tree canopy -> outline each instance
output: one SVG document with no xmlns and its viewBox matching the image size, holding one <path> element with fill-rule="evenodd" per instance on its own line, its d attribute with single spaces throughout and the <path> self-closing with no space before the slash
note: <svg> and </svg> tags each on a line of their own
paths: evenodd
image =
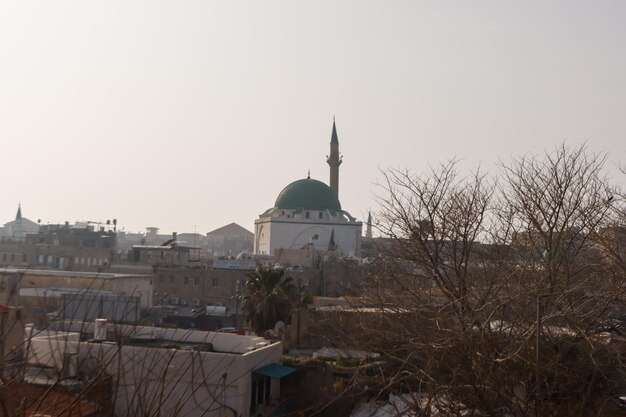
<svg viewBox="0 0 626 417">
<path fill-rule="evenodd" d="M 259 335 L 273 328 L 278 321 L 288 322 L 294 308 L 304 306 L 310 302 L 310 298 L 307 294 L 304 287 L 294 282 L 293 278 L 286 276 L 283 269 L 277 268 L 259 267 L 253 272 L 246 274 L 245 294 L 242 305 L 242 309 L 246 315 L 246 320 L 254 332 Z"/>
</svg>

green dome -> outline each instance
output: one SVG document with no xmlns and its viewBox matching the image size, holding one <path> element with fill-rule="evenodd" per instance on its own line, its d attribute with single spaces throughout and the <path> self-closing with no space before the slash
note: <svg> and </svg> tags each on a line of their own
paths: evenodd
<svg viewBox="0 0 626 417">
<path fill-rule="evenodd" d="M 301 208 L 307 210 L 330 210 L 341 211 L 341 205 L 335 193 L 329 186 L 322 182 L 308 178 L 295 181 L 288 185 L 281 191 L 276 200 L 274 207 L 284 209 L 296 209 Z"/>
</svg>

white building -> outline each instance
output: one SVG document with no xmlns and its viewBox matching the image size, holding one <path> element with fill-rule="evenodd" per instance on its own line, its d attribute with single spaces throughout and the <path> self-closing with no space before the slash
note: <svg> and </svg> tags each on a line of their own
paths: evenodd
<svg viewBox="0 0 626 417">
<path fill-rule="evenodd" d="M 27 234 L 38 233 L 40 225 L 22 216 L 21 207 L 21 203 L 18 207 L 18 209 L 15 220 L 5 223 L 3 228 L 0 228 L 0 237 L 3 237 L 20 240 L 23 240 Z"/>
<path fill-rule="evenodd" d="M 275 255 L 276 249 L 300 249 L 309 243 L 317 250 L 335 250 L 345 255 L 355 255 L 359 253 L 361 242 L 361 235 L 362 223 L 358 221 L 347 212 L 343 210 L 337 197 L 331 189 L 326 184 L 310 178 L 306 178 L 292 183 L 283 189 L 276 200 L 274 207 L 261 214 L 255 222 L 255 254 Z"/>
<path fill-rule="evenodd" d="M 63 375 L 66 383 L 79 376 L 84 380 L 93 380 L 103 376 L 112 378 L 113 411 L 116 417 L 146 415 L 202 417 L 235 416 L 245 417 L 268 410 L 279 401 L 279 380 L 294 370 L 278 363 L 282 354 L 282 343 L 268 341 L 258 337 L 221 333 L 137 326 L 107 325 L 94 334 L 94 324 L 81 322 L 56 322 L 51 325 L 55 330 L 32 331 L 27 328 L 28 344 L 27 358 L 29 371 L 25 381 L 42 385 L 58 384 L 56 376 L 48 371 L 56 369 L 58 375 Z"/>
<path fill-rule="evenodd" d="M 307 245 L 312 245 L 314 249 L 322 251 L 334 251 L 347 256 L 354 256 L 360 254 L 362 222 L 358 221 L 346 211 L 342 209 L 338 196 L 339 166 L 342 162 L 342 158 L 339 154 L 338 141 L 334 120 L 330 146 L 331 152 L 327 160 L 330 167 L 330 187 L 322 182 L 308 177 L 291 183 L 280 192 L 273 207 L 261 214 L 255 222 L 255 230 L 254 253 L 264 255 L 275 255 L 278 249 L 300 249 Z"/>
</svg>

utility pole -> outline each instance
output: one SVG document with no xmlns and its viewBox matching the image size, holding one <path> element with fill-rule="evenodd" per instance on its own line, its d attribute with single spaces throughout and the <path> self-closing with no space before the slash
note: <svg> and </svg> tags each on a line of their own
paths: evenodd
<svg viewBox="0 0 626 417">
<path fill-rule="evenodd" d="M 235 313 L 234 326 L 236 330 L 239 330 L 239 310 L 241 294 L 240 287 L 240 280 L 236 280 L 235 283 L 235 298 L 236 308 Z"/>
<path fill-rule="evenodd" d="M 300 276 L 298 279 L 298 295 L 297 308 L 298 306 L 297 313 L 297 336 L 296 345 L 299 349 L 300 347 L 300 328 L 301 324 L 300 324 L 302 308 L 301 295 L 301 289 L 302 285 L 301 283 L 302 279 Z"/>
</svg>

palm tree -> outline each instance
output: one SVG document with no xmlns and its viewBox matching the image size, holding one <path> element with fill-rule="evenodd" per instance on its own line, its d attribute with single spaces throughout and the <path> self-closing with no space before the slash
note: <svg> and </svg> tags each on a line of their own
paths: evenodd
<svg viewBox="0 0 626 417">
<path fill-rule="evenodd" d="M 286 322 L 289 318 L 293 308 L 310 303 L 310 297 L 303 296 L 302 287 L 294 284 L 293 278 L 284 276 L 284 269 L 260 267 L 253 272 L 246 274 L 248 279 L 245 286 L 246 294 L 242 303 L 242 309 L 251 328 L 257 335 L 261 335 L 267 330 L 272 329 L 279 320 Z"/>
</svg>

